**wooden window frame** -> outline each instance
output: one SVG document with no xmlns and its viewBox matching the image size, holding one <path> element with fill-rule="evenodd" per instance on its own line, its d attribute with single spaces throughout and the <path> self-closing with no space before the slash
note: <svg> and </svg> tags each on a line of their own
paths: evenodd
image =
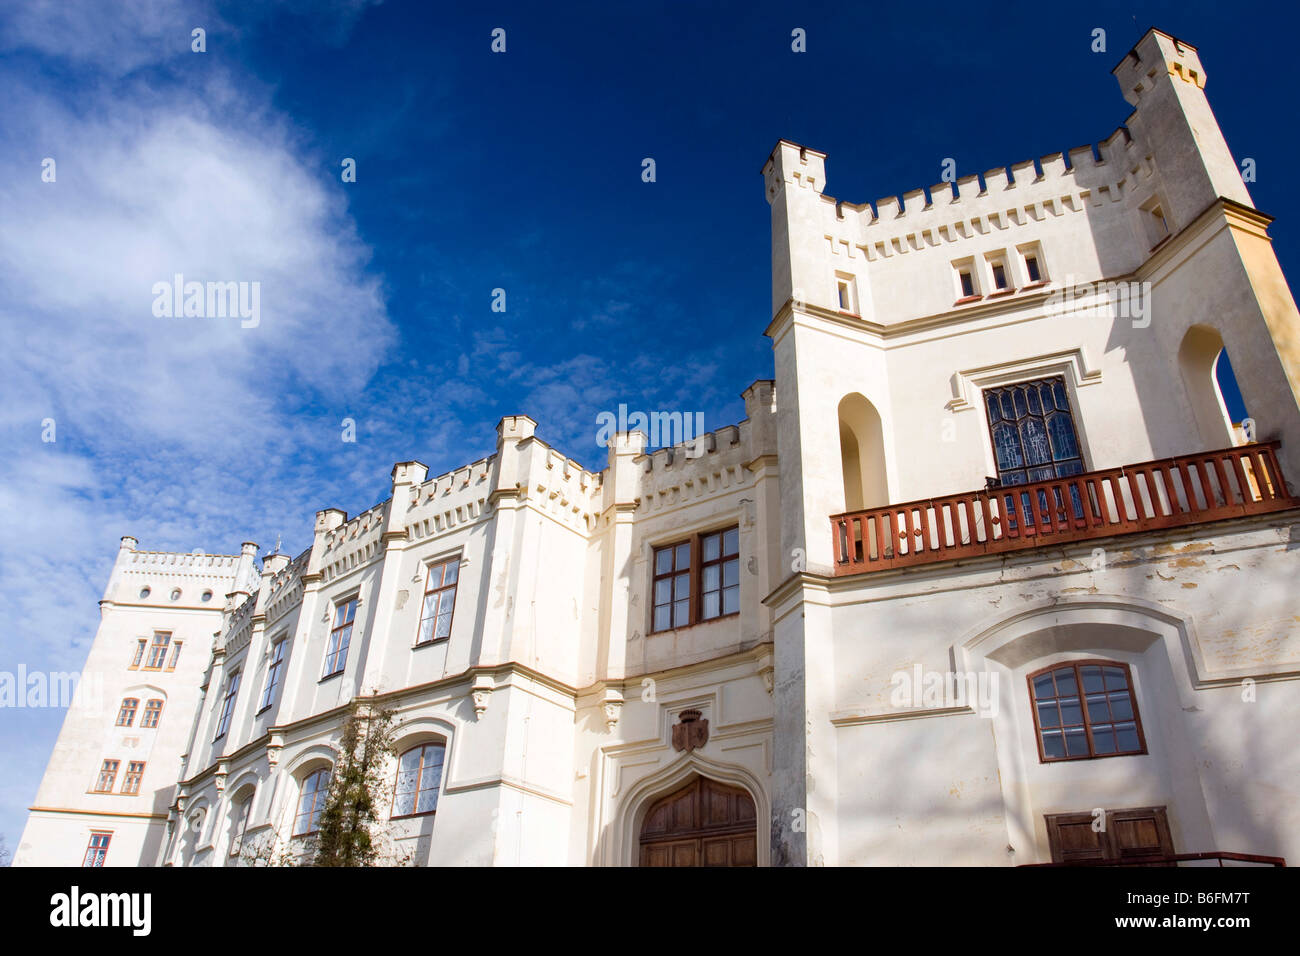
<svg viewBox="0 0 1300 956">
<path fill-rule="evenodd" d="M 169 662 L 166 667 L 166 671 L 175 671 L 184 641 L 172 641 L 172 649 Z"/>
<path fill-rule="evenodd" d="M 303 777 L 300 786 L 291 836 L 293 838 L 310 836 L 318 832 L 319 826 L 312 827 L 312 818 L 316 816 L 318 805 L 323 812 L 323 804 L 328 795 L 329 789 L 332 784 L 332 767 L 323 767 L 315 769 Z M 327 778 L 323 788 L 318 787 L 312 794 L 312 804 L 304 814 L 302 803 L 307 782 L 316 778 L 323 772 Z M 299 823 L 306 816 L 308 829 L 299 832 Z"/>
<path fill-rule="evenodd" d="M 131 663 L 128 668 L 130 670 L 138 670 L 143 662 L 149 642 L 149 638 L 139 638 L 137 641 L 137 647 Z"/>
<path fill-rule="evenodd" d="M 425 585 L 420 604 L 420 616 L 417 626 L 417 631 L 413 647 L 423 647 L 449 640 L 454 626 L 454 615 L 459 579 L 459 567 L 462 556 L 458 554 L 430 563 L 426 569 Z M 442 595 L 447 592 L 451 593 L 451 613 L 449 617 L 446 637 L 438 637 L 436 633 L 436 621 L 440 615 L 435 613 L 432 619 L 434 623 L 431 637 L 427 640 L 421 640 L 426 618 L 424 612 L 430 594 L 439 594 L 437 609 L 442 609 Z M 435 569 L 442 569 L 439 586 L 430 587 L 432 576 Z M 451 583 L 446 584 L 447 568 L 455 566 L 456 579 Z"/>
<path fill-rule="evenodd" d="M 133 727 L 140 702 L 138 698 L 127 697 L 122 699 L 115 726 L 122 727 Z"/>
<path fill-rule="evenodd" d="M 124 795 L 138 795 L 146 766 L 146 761 L 129 761 L 126 773 L 124 775 L 122 786 L 120 793 Z"/>
<path fill-rule="evenodd" d="M 288 639 L 286 635 L 273 642 L 271 648 L 271 657 L 263 692 L 257 715 L 260 715 L 272 707 L 282 682 L 282 670 L 285 663 L 284 653 Z"/>
<path fill-rule="evenodd" d="M 446 743 L 442 741 L 428 741 L 409 748 L 398 756 L 397 771 L 397 778 L 390 815 L 390 819 L 407 819 L 416 817 L 436 815 L 437 803 L 442 794 L 442 785 L 446 762 Z M 402 757 L 415 750 L 420 750 L 420 761 L 416 773 L 415 787 L 412 804 L 415 809 L 412 813 L 396 814 L 397 801 L 400 794 L 401 766 Z M 425 763 L 425 751 L 432 747 L 440 748 L 443 757 L 438 765 L 438 779 L 435 787 L 434 810 L 419 811 L 420 795 L 424 789 L 422 785 L 426 768 L 433 766 Z"/>
<path fill-rule="evenodd" d="M 704 538 L 717 534 L 720 540 L 720 552 L 718 560 L 707 562 L 721 567 L 727 560 L 735 560 L 739 569 L 741 553 L 738 523 L 707 529 L 663 545 L 651 545 L 651 585 L 649 599 L 649 633 L 663 633 L 738 616 L 741 612 L 739 606 L 736 611 L 723 613 L 707 618 L 703 617 L 703 586 L 704 567 L 702 542 Z M 686 623 L 659 629 L 655 629 L 655 589 L 660 580 L 671 580 L 683 573 L 676 565 L 676 550 L 684 544 L 690 547 L 689 583 L 691 591 L 688 601 L 688 619 Z M 657 558 L 659 553 L 670 550 L 674 554 L 674 568 L 662 574 L 657 572 Z M 731 530 L 737 533 L 737 550 L 734 556 L 721 554 L 722 541 Z M 720 570 L 719 585 L 719 610 L 722 606 L 722 576 Z M 674 595 L 670 595 L 669 609 L 677 602 Z M 738 574 L 737 587 L 741 578 Z"/>
<path fill-rule="evenodd" d="M 107 853 L 110 847 L 113 831 L 104 831 L 92 830 L 83 859 L 82 868 L 102 868 L 106 860 Z M 97 839 L 103 837 L 102 845 L 97 843 Z"/>
<path fill-rule="evenodd" d="M 164 700 L 159 698 L 151 698 L 146 703 L 145 710 L 141 717 L 141 729 L 155 729 L 159 726 L 162 714 L 165 704 Z M 150 717 L 153 718 L 151 723 L 149 722 Z"/>
<path fill-rule="evenodd" d="M 160 671 L 164 669 L 171 646 L 172 633 L 159 631 L 154 633 L 153 639 L 148 649 L 146 661 L 140 669 L 147 671 Z M 157 663 L 154 662 L 157 656 Z"/>
<path fill-rule="evenodd" d="M 1147 755 L 1148 750 L 1130 666 L 1126 662 L 1096 658 L 1061 661 L 1034 671 L 1026 676 L 1030 704 L 1034 723 L 1035 738 L 1040 761 L 1044 764 L 1118 757 L 1131 757 Z M 1089 716 L 1079 668 L 1086 666 L 1118 667 L 1123 669 L 1137 733 L 1139 750 L 1110 753 L 1097 753 L 1093 737 L 1092 722 Z M 1050 757 L 1045 754 L 1038 712 L 1038 700 L 1034 691 L 1034 679 L 1044 674 L 1073 667 L 1077 691 L 1089 753 L 1085 755 Z"/>
<path fill-rule="evenodd" d="M 232 717 L 243 672 L 234 669 L 226 678 L 226 687 L 222 702 L 222 707 L 218 721 L 217 732 L 214 738 L 214 742 L 222 739 L 227 734 Z"/>
<path fill-rule="evenodd" d="M 120 767 L 120 760 L 106 759 L 102 762 L 92 793 L 108 794 L 112 793 L 116 783 L 117 774 Z M 110 774 L 106 788 L 104 784 L 105 774 Z"/>
<path fill-rule="evenodd" d="M 1168 820 L 1167 806 L 1152 807 L 1121 808 L 1105 811 L 1105 829 L 1099 832 L 1099 846 L 1101 857 L 1084 858 L 1075 862 L 1097 865 L 1106 862 L 1121 863 L 1148 860 L 1158 864 L 1162 859 L 1176 855 Z M 1130 848 L 1120 847 L 1115 840 L 1116 824 L 1126 820 L 1126 819 L 1153 817 L 1160 843 L 1161 856 L 1150 853 L 1126 853 Z M 1050 854 L 1053 863 L 1066 864 L 1072 862 L 1065 859 L 1060 834 L 1062 825 L 1091 825 L 1095 818 L 1092 812 L 1045 814 L 1045 820 Z"/>
<path fill-rule="evenodd" d="M 357 611 L 360 603 L 359 593 L 334 603 L 334 620 L 327 641 L 321 681 L 327 680 L 342 674 L 345 670 Z M 351 609 L 350 615 L 341 623 L 337 622 L 339 610 Z M 335 637 L 346 630 L 347 634 L 347 644 L 342 644 L 342 637 Z M 331 658 L 338 666 L 334 669 L 330 669 Z"/>
</svg>

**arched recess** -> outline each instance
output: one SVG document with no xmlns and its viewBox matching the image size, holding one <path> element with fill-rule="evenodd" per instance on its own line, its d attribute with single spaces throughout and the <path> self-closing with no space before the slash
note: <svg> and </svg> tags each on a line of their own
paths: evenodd
<svg viewBox="0 0 1300 956">
<path fill-rule="evenodd" d="M 752 798 L 755 807 L 757 866 L 768 866 L 770 859 L 771 810 L 768 796 L 760 781 L 744 768 L 714 761 L 692 752 L 683 756 L 677 761 L 640 781 L 629 790 L 616 811 L 619 824 L 614 830 L 617 840 L 611 856 L 604 858 L 618 865 L 635 866 L 639 864 L 640 844 L 639 837 L 648 811 L 662 798 L 672 794 L 696 776 L 741 788 Z"/>
<path fill-rule="evenodd" d="M 839 429 L 845 511 L 856 511 L 888 503 L 888 493 L 882 420 L 875 406 L 860 393 L 854 392 L 842 398 L 837 407 Z"/>
<path fill-rule="evenodd" d="M 1219 382 L 1219 362 L 1226 353 L 1221 335 L 1217 330 L 1205 325 L 1194 325 L 1187 331 L 1179 348 L 1179 365 L 1199 434 L 1205 450 L 1231 447 L 1237 443 L 1233 422 L 1227 408 Z M 1221 370 L 1226 372 L 1230 362 Z"/>
<path fill-rule="evenodd" d="M 1005 615 L 995 615 L 968 631 L 953 647 L 956 667 L 996 679 L 990 718 L 1009 843 L 1016 851 L 1014 862 L 1046 862 L 1051 859 L 1045 814 L 1089 810 L 1109 799 L 1111 808 L 1167 806 L 1177 843 L 1209 847 L 1213 838 L 1193 744 L 1184 715 L 1196 708 L 1191 693 L 1203 684 L 1204 667 L 1192 619 L 1160 604 L 1121 594 L 1061 595 Z M 1129 665 L 1134 712 L 1139 713 L 1147 743 L 1143 753 L 1051 763 L 1041 760 L 1029 675 L 1051 665 L 1093 659 Z"/>
</svg>

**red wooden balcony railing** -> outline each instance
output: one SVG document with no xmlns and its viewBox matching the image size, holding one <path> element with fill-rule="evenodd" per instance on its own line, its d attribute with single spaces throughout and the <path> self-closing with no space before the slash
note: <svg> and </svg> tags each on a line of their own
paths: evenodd
<svg viewBox="0 0 1300 956">
<path fill-rule="evenodd" d="M 1012 551 L 1136 532 L 1185 526 L 1239 516 L 1300 508 L 1300 499 L 1290 496 L 1276 458 L 1277 440 L 1029 483 L 886 506 L 831 517 L 837 575 L 846 575 Z"/>
</svg>

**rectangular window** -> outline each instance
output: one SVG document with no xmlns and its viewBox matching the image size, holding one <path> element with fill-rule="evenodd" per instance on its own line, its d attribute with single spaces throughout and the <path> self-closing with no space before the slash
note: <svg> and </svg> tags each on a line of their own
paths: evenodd
<svg viewBox="0 0 1300 956">
<path fill-rule="evenodd" d="M 165 662 L 170 642 L 171 634 L 164 632 L 156 632 L 149 650 L 148 659 L 144 670 L 161 670 Z"/>
<path fill-rule="evenodd" d="M 146 705 L 145 711 L 142 717 L 141 727 L 145 729 L 153 729 L 158 727 L 163 707 L 163 700 L 159 699 L 150 699 Z"/>
<path fill-rule="evenodd" d="M 1035 283 L 1041 281 L 1041 275 L 1038 258 L 1034 255 L 1025 255 L 1025 262 L 1026 271 L 1030 282 Z"/>
<path fill-rule="evenodd" d="M 259 708 L 260 713 L 270 708 L 274 702 L 283 676 L 284 654 L 287 640 L 283 638 L 273 643 L 264 691 Z"/>
<path fill-rule="evenodd" d="M 226 734 L 232 716 L 240 681 L 240 672 L 236 671 L 229 675 L 227 682 L 227 687 L 223 702 L 217 730 L 214 740 L 219 740 Z"/>
<path fill-rule="evenodd" d="M 459 558 L 454 558 L 428 567 L 427 577 L 417 641 L 417 646 L 448 638 L 450 634 L 458 577 Z"/>
<path fill-rule="evenodd" d="M 961 292 L 962 298 L 968 298 L 976 295 L 975 287 L 972 273 L 968 270 L 963 270 L 959 274 Z"/>
<path fill-rule="evenodd" d="M 323 679 L 342 672 L 345 666 L 358 599 L 353 598 L 337 605 L 334 624 L 330 634 L 326 652 Z"/>
<path fill-rule="evenodd" d="M 653 579 L 652 630 L 656 632 L 683 627 L 739 612 L 739 528 L 734 527 L 697 535 L 691 539 L 655 549 L 653 553 L 654 571 Z"/>
<path fill-rule="evenodd" d="M 1005 266 L 1000 263 L 995 263 L 991 266 L 995 289 L 1005 290 L 1008 284 L 1007 283 Z"/>
<path fill-rule="evenodd" d="M 131 664 L 129 669 L 138 669 L 143 661 L 144 656 L 148 643 L 147 639 L 142 638 L 138 640 L 137 647 Z"/>
<path fill-rule="evenodd" d="M 94 792 L 103 793 L 111 793 L 114 787 L 119 764 L 118 760 L 103 760 Z"/>
<path fill-rule="evenodd" d="M 691 542 L 687 541 L 654 550 L 653 602 L 653 631 L 661 631 L 690 625 L 691 567 Z"/>
<path fill-rule="evenodd" d="M 857 315 L 859 311 L 857 296 L 856 279 L 853 275 L 836 272 L 837 293 L 840 311 Z"/>
<path fill-rule="evenodd" d="M 111 832 L 92 831 L 89 843 L 83 861 L 82 867 L 103 867 L 111 840 Z"/>
<path fill-rule="evenodd" d="M 727 530 L 703 535 L 701 539 L 701 579 L 700 583 L 701 605 L 701 619 L 706 620 L 739 612 L 739 585 L 738 526 Z"/>
<path fill-rule="evenodd" d="M 117 717 L 116 726 L 123 727 L 129 727 L 133 725 L 139 703 L 139 700 L 134 698 L 126 698 L 122 701 L 119 712 Z"/>
<path fill-rule="evenodd" d="M 176 641 L 173 646 L 170 662 L 168 663 L 167 670 L 170 671 L 174 671 L 177 665 L 183 644 L 181 641 Z"/>
<path fill-rule="evenodd" d="M 145 767 L 145 762 L 137 761 L 130 761 L 128 765 L 121 792 L 127 795 L 138 795 L 140 788 L 141 782 Z"/>
</svg>

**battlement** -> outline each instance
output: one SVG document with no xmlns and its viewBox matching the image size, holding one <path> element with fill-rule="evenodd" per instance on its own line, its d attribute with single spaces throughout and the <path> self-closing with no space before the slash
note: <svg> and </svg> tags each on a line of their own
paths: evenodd
<svg viewBox="0 0 1300 956">
<path fill-rule="evenodd" d="M 1068 213 L 1119 201 L 1145 183 L 1153 170 L 1150 160 L 1140 153 L 1127 129 L 1122 126 L 1095 146 L 1090 144 L 973 174 L 858 205 L 823 194 L 819 197 L 827 225 L 826 236 L 834 254 L 861 255 L 870 261 L 1034 224 Z"/>
</svg>

